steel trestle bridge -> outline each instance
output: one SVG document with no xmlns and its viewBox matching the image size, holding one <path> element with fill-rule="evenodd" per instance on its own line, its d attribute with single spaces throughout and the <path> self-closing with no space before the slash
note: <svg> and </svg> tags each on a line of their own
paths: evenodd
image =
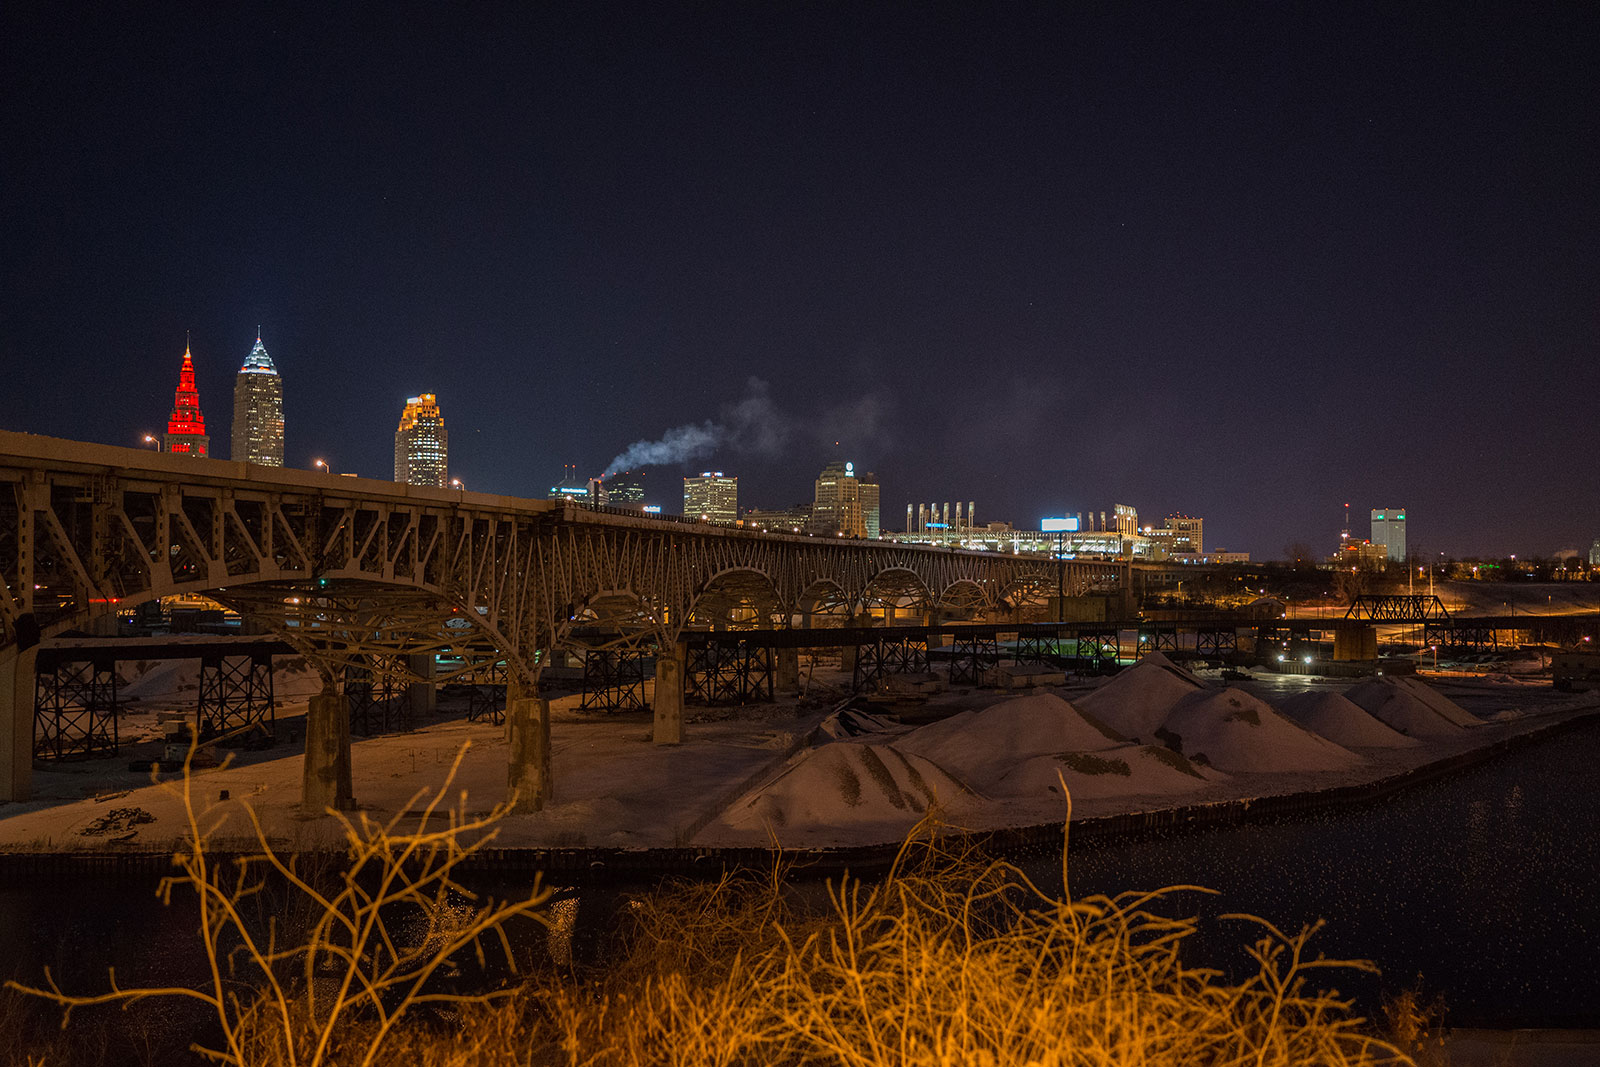
<svg viewBox="0 0 1600 1067">
<path fill-rule="evenodd" d="M 870 541 L 761 533 L 586 509 L 566 504 L 178 456 L 0 431 L 0 767 L 0 799 L 26 797 L 33 747 L 34 679 L 37 643 L 156 598 L 203 593 L 308 657 L 324 675 L 324 705 L 314 698 L 307 726 L 307 805 L 347 805 L 349 708 L 339 688 L 352 671 L 409 684 L 471 680 L 497 672 L 507 681 L 513 752 L 511 786 L 534 808 L 548 795 L 548 717 L 536 695 L 539 675 L 554 653 L 677 648 L 682 635 L 696 631 L 841 626 L 876 618 L 886 622 L 1005 617 L 1056 595 L 1131 589 L 1137 566 L 1125 561 L 1055 560 Z M 442 652 L 453 666 L 437 675 L 432 666 Z"/>
</svg>

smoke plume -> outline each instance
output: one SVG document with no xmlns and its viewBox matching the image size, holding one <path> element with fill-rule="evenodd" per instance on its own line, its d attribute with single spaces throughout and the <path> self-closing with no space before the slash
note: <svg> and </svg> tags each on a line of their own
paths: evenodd
<svg viewBox="0 0 1600 1067">
<path fill-rule="evenodd" d="M 738 452 L 776 455 L 785 447 L 792 430 L 792 421 L 777 410 L 771 399 L 769 387 L 765 381 L 752 377 L 747 382 L 745 394 L 740 400 L 723 408 L 718 419 L 683 425 L 668 430 L 659 439 L 637 441 L 615 457 L 607 467 L 603 476 L 647 466 L 660 466 L 686 463 L 726 447 Z"/>
</svg>

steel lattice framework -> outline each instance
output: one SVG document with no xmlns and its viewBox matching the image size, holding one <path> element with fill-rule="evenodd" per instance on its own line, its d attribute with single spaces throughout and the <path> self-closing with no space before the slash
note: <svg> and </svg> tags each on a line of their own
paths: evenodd
<svg viewBox="0 0 1600 1067">
<path fill-rule="evenodd" d="M 17 643 L 20 628 L 47 637 L 155 597 L 203 593 L 260 622 L 318 663 L 331 683 L 353 664 L 417 681 L 408 665 L 445 651 L 456 665 L 431 681 L 478 678 L 502 661 L 521 685 L 535 682 L 552 649 L 670 647 L 682 630 L 786 625 L 793 618 L 820 622 L 884 605 L 904 613 L 1007 608 L 1063 590 L 1069 594 L 1109 589 L 1130 579 L 1126 563 L 1020 557 L 887 543 L 775 535 L 586 510 L 558 502 L 519 499 L 168 455 L 0 431 L 0 652 Z"/>
</svg>

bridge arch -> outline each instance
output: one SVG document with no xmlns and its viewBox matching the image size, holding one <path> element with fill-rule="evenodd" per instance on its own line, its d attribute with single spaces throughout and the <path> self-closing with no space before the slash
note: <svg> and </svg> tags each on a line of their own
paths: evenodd
<svg viewBox="0 0 1600 1067">
<path fill-rule="evenodd" d="M 881 615 L 887 623 L 910 616 L 925 615 L 934 603 L 934 598 L 922 576 L 909 567 L 897 566 L 882 569 L 872 577 L 858 598 L 858 605 L 862 613 L 870 615 Z"/>
<path fill-rule="evenodd" d="M 802 626 L 809 628 L 841 627 L 851 625 L 855 600 L 835 579 L 823 578 L 814 581 L 801 592 L 793 605 L 793 613 L 800 618 Z"/>
<path fill-rule="evenodd" d="M 782 625 L 785 614 L 781 598 L 773 579 L 762 570 L 752 567 L 735 567 L 722 570 L 703 582 L 695 594 L 686 623 L 689 628 L 734 629 L 769 628 Z"/>
<path fill-rule="evenodd" d="M 649 647 L 659 647 L 668 643 L 665 625 L 658 608 L 631 590 L 621 589 L 606 589 L 594 593 L 569 608 L 566 618 L 555 627 L 554 648 L 621 649 L 640 650 Z"/>
<path fill-rule="evenodd" d="M 978 581 L 971 579 L 960 579 L 949 584 L 938 596 L 936 605 L 939 611 L 964 620 L 971 619 L 993 607 L 993 597 Z"/>
</svg>

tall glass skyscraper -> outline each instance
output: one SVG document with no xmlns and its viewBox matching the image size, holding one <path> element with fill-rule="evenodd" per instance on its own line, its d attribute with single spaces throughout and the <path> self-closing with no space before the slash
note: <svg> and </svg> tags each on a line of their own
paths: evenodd
<svg viewBox="0 0 1600 1067">
<path fill-rule="evenodd" d="M 281 379 L 262 342 L 258 326 L 258 338 L 237 376 L 234 397 L 231 456 L 233 460 L 282 468 L 284 460 L 284 426 Z"/>
<path fill-rule="evenodd" d="M 448 483 L 447 434 L 442 416 L 434 394 L 422 394 L 407 400 L 395 437 L 394 481 L 406 484 L 445 487 Z"/>
</svg>

